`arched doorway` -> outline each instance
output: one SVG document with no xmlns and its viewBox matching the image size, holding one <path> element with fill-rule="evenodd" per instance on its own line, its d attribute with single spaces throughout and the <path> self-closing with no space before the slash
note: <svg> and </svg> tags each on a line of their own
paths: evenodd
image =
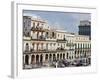
<svg viewBox="0 0 100 80">
<path fill-rule="evenodd" d="M 45 59 L 47 62 L 48 58 L 48 54 L 46 54 Z"/>
<path fill-rule="evenodd" d="M 50 62 L 52 59 L 52 55 L 50 53 L 49 58 Z"/>
<path fill-rule="evenodd" d="M 65 59 L 65 54 L 63 54 L 63 59 Z"/>
<path fill-rule="evenodd" d="M 39 63 L 39 55 L 36 55 L 36 63 Z"/>
<path fill-rule="evenodd" d="M 36 56 L 32 55 L 31 60 L 31 64 L 34 64 L 35 62 L 34 63 L 35 59 L 35 57 Z"/>
<path fill-rule="evenodd" d="M 29 61 L 29 56 L 27 54 L 25 57 L 25 64 L 28 65 L 29 64 L 28 59 Z"/>
</svg>

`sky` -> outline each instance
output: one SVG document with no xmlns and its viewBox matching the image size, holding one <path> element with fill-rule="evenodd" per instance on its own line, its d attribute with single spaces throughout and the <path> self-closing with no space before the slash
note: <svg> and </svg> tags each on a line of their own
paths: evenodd
<svg viewBox="0 0 100 80">
<path fill-rule="evenodd" d="M 43 11 L 29 10 L 24 10 L 23 13 L 23 15 L 32 16 L 36 18 L 39 18 L 47 21 L 49 25 L 54 27 L 55 25 L 55 28 L 63 30 L 69 32 L 76 33 L 77 35 L 78 31 L 78 26 L 81 20 L 89 20 L 90 22 L 91 18 L 91 14 L 87 13 L 82 13 L 68 12 L 63 12 L 49 11 Z"/>
</svg>

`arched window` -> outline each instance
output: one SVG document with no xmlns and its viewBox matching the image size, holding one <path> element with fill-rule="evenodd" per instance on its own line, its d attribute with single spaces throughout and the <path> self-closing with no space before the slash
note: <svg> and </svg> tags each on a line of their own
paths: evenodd
<svg viewBox="0 0 100 80">
<path fill-rule="evenodd" d="M 27 43 L 26 42 L 25 51 L 29 51 L 29 44 Z"/>
</svg>

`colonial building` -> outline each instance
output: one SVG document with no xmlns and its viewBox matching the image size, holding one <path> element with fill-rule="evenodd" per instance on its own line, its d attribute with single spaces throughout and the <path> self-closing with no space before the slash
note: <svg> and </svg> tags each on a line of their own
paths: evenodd
<svg viewBox="0 0 100 80">
<path fill-rule="evenodd" d="M 23 27 L 23 68 L 33 68 L 38 65 L 45 65 L 49 66 L 50 64 L 51 63 L 55 61 L 66 60 L 70 62 L 73 62 L 75 60 L 80 60 L 82 58 L 87 59 L 86 57 L 90 58 L 90 52 L 91 44 L 89 39 L 88 36 L 86 36 L 76 35 L 65 31 L 53 29 L 49 26 L 47 22 L 41 19 L 38 19 L 27 16 L 24 16 L 23 19 L 24 24 Z"/>
</svg>

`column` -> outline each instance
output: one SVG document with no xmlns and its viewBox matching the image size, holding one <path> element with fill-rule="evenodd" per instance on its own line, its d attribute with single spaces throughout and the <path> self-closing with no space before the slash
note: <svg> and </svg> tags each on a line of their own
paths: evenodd
<svg viewBox="0 0 100 80">
<path fill-rule="evenodd" d="M 23 55 L 23 64 L 25 64 L 25 55 Z"/>
<path fill-rule="evenodd" d="M 38 44 L 34 43 L 34 48 L 35 52 L 37 49 L 37 45 Z"/>
<path fill-rule="evenodd" d="M 51 60 L 52 62 L 53 60 L 53 54 L 50 55 L 52 55 Z"/>
<path fill-rule="evenodd" d="M 39 39 L 39 32 L 37 32 L 37 39 Z"/>
<path fill-rule="evenodd" d="M 48 56 L 48 62 L 50 60 L 49 57 L 49 53 Z"/>
<path fill-rule="evenodd" d="M 63 58 L 63 53 L 62 55 L 62 60 Z"/>
<path fill-rule="evenodd" d="M 46 40 L 46 32 L 43 32 L 43 36 Z"/>
<path fill-rule="evenodd" d="M 38 32 L 38 39 L 42 39 L 41 34 L 41 32 Z"/>
<path fill-rule="evenodd" d="M 41 44 L 39 42 L 38 46 L 38 50 L 41 50 Z"/>
<path fill-rule="evenodd" d="M 40 54 L 38 54 L 39 56 L 39 63 L 40 61 Z"/>
<path fill-rule="evenodd" d="M 34 63 L 36 63 L 36 55 L 34 53 Z"/>
<path fill-rule="evenodd" d="M 43 43 L 41 43 L 41 50 L 43 50 Z"/>
<path fill-rule="evenodd" d="M 37 34 L 38 36 L 38 32 L 34 32 L 36 33 L 33 35 L 35 35 L 35 39 L 39 38 L 38 37 Z"/>
<path fill-rule="evenodd" d="M 29 66 L 31 63 L 31 55 L 27 55 L 29 56 Z"/>
<path fill-rule="evenodd" d="M 37 42 L 37 52 L 38 50 L 39 42 L 38 44 Z"/>
<path fill-rule="evenodd" d="M 43 54 L 43 64 L 45 61 L 45 54 Z"/>
<path fill-rule="evenodd" d="M 66 53 L 64 53 L 65 55 L 65 61 L 66 59 Z"/>
</svg>

